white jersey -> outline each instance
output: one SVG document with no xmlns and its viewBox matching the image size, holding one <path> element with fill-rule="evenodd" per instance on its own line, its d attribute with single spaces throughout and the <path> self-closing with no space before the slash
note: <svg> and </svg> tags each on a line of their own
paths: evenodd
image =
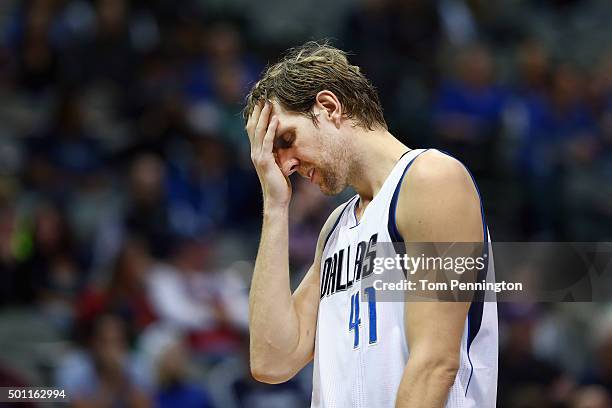
<svg viewBox="0 0 612 408">
<path fill-rule="evenodd" d="M 395 208 L 399 191 L 404 176 L 412 161 L 425 150 L 412 150 L 403 155 L 387 178 L 380 190 L 366 208 L 360 221 L 356 220 L 355 211 L 359 196 L 355 196 L 346 203 L 325 242 L 321 262 L 320 299 L 315 342 L 312 407 L 336 407 L 379 408 L 394 407 L 398 388 L 410 353 L 405 336 L 404 302 L 375 302 L 371 288 L 362 287 L 362 276 L 371 272 L 366 270 L 364 259 L 374 254 L 376 243 L 403 241 L 395 225 Z M 473 302 L 468 313 L 461 342 L 460 366 L 446 403 L 446 408 L 492 408 L 496 406 L 498 351 L 497 307 L 495 302 Z M 486 281 L 494 281 L 493 258 L 489 256 Z M 486 246 L 490 253 L 490 241 L 483 215 Z"/>
</svg>

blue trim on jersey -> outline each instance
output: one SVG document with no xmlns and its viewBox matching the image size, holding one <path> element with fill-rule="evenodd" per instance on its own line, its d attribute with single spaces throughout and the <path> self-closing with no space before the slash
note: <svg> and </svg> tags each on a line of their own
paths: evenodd
<svg viewBox="0 0 612 408">
<path fill-rule="evenodd" d="M 389 207 L 388 224 L 388 231 L 390 236 L 393 243 L 404 242 L 403 238 L 397 229 L 395 218 L 396 209 L 398 198 L 399 192 L 405 175 L 407 171 L 417 158 L 422 154 L 429 150 L 429 149 L 423 151 L 417 155 L 409 162 L 404 170 L 396 187 Z M 402 157 L 407 153 L 406 151 Z"/>
<path fill-rule="evenodd" d="M 474 370 L 474 368 L 469 352 L 469 348 L 470 344 L 468 344 L 468 348 L 467 353 L 468 361 L 470 365 L 470 373 L 466 387 L 465 394 L 464 394 L 467 398 L 467 395 L 473 374 Z M 468 311 L 468 318 L 467 322 L 468 328 L 468 334 L 471 330 L 472 325 L 470 323 L 470 318 L 469 313 Z"/>
<path fill-rule="evenodd" d="M 465 394 L 467 395 L 474 369 L 469 353 L 471 345 L 479 331 L 481 326 L 484 306 L 484 291 L 476 291 L 468 312 L 467 321 L 468 327 L 467 350 L 468 359 L 471 369 Z M 397 228 L 395 220 L 396 209 L 399 192 L 405 175 L 407 171 L 412 164 L 425 150 L 412 159 L 406 167 L 394 192 L 389 209 L 388 224 L 388 231 L 393 243 L 405 242 Z M 488 243 L 488 230 L 486 222 L 482 198 L 474 177 L 467 167 L 459 161 L 464 167 L 470 176 L 476 189 L 478 195 L 481 213 L 481 218 L 483 229 L 483 237 L 484 249 L 483 254 L 486 258 L 486 265 L 484 269 L 478 272 L 477 279 L 479 281 L 486 279 L 489 264 Z M 458 160 L 447 152 L 439 150 L 442 153 L 456 160 Z"/>
<path fill-rule="evenodd" d="M 354 220 L 355 224 L 348 229 L 351 229 L 357 227 L 360 223 L 359 219 L 358 221 L 357 219 L 356 210 L 357 212 L 357 207 L 359 204 L 360 200 L 360 196 L 358 194 L 357 197 L 357 201 L 356 199 L 354 206 L 353 204 L 353 209 L 352 213 Z"/>
<path fill-rule="evenodd" d="M 353 211 L 352 213 L 356 224 L 348 228 L 351 229 L 359 225 L 361 220 L 357 220 L 357 208 L 360 202 L 360 196 L 358 196 L 358 198 L 354 205 Z M 398 162 L 407 154 L 413 150 L 409 150 L 405 152 L 398 158 L 397 162 Z M 407 167 L 404 171 L 404 173 L 407 169 Z M 363 218 L 363 213 L 362 216 Z"/>
<path fill-rule="evenodd" d="M 328 241 L 332 234 L 336 228 L 346 209 L 352 201 L 353 201 L 354 197 L 347 202 L 342 210 L 339 215 L 327 236 L 324 242 L 324 244 L 322 248 L 322 251 L 324 251 Z"/>
<path fill-rule="evenodd" d="M 467 354 L 471 369 L 470 374 L 466 388 L 465 395 L 467 395 L 474 369 L 470 356 L 470 348 L 481 327 L 484 307 L 484 291 L 475 291 L 474 295 L 474 299 L 471 303 L 467 317 L 468 330 L 467 345 Z M 476 189 L 479 199 L 481 214 L 481 220 L 483 228 L 483 245 L 484 243 L 483 255 L 486 260 L 485 268 L 478 272 L 477 277 L 477 281 L 481 281 L 486 279 L 489 266 L 488 228 L 486 222 L 482 197 L 475 179 L 473 175 L 467 167 L 462 164 L 470 176 Z M 456 160 L 450 153 L 439 150 L 444 154 Z"/>
</svg>

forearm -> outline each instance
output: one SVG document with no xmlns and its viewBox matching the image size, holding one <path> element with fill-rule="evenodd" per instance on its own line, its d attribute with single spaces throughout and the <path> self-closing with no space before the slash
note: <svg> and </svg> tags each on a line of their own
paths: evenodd
<svg viewBox="0 0 612 408">
<path fill-rule="evenodd" d="M 456 367 L 452 364 L 420 362 L 413 358 L 409 358 L 399 387 L 395 404 L 396 408 L 444 408 L 449 391 L 454 382 L 456 374 Z"/>
<path fill-rule="evenodd" d="M 288 243 L 288 209 L 283 207 L 269 207 L 264 209 L 264 216 L 261 239 L 254 270 L 249 299 L 249 313 L 251 364 L 261 367 L 283 360 L 296 348 L 299 340 L 299 322 L 292 299 L 289 276 Z"/>
</svg>

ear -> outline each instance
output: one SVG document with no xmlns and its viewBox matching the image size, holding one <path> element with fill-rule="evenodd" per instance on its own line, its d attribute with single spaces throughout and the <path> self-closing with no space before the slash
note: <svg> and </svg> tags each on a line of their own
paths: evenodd
<svg viewBox="0 0 612 408">
<path fill-rule="evenodd" d="M 323 90 L 316 95 L 314 111 L 315 115 L 319 116 L 320 114 L 325 116 L 329 120 L 334 123 L 335 127 L 340 127 L 341 122 L 342 118 L 342 107 L 339 100 L 333 92 L 327 90 Z"/>
</svg>

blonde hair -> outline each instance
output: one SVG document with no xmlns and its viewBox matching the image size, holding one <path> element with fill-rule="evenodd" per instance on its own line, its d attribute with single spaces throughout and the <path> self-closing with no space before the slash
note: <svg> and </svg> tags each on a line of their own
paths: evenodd
<svg viewBox="0 0 612 408">
<path fill-rule="evenodd" d="M 298 47 L 288 50 L 280 62 L 267 67 L 261 78 L 253 87 L 247 96 L 243 116 L 246 121 L 257 103 L 262 100 L 276 99 L 285 110 L 302 114 L 311 118 L 316 125 L 316 119 L 312 110 L 318 92 L 325 90 L 333 92 L 341 103 L 344 116 L 355 121 L 358 126 L 371 130 L 377 127 L 387 128 L 376 89 L 360 71 L 359 67 L 349 63 L 345 52 L 327 44 L 310 41 Z"/>
</svg>

